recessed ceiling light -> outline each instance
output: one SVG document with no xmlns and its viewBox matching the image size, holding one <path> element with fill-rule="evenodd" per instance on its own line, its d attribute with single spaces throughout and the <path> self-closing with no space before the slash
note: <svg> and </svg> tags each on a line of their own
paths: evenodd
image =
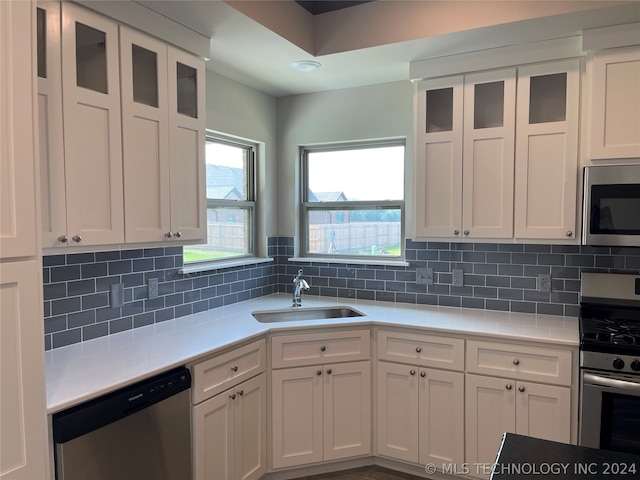
<svg viewBox="0 0 640 480">
<path fill-rule="evenodd" d="M 291 68 L 297 71 L 302 72 L 309 72 L 318 69 L 321 65 L 320 63 L 315 61 L 309 60 L 302 60 L 298 61 L 291 62 Z"/>
</svg>

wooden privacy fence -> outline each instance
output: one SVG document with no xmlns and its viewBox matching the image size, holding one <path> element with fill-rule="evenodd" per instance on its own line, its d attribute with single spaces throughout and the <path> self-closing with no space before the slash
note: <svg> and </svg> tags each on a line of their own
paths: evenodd
<svg viewBox="0 0 640 480">
<path fill-rule="evenodd" d="M 354 223 L 331 224 L 311 225 L 309 229 L 309 253 L 361 253 L 380 254 L 385 253 L 381 250 L 399 246 L 401 242 L 401 226 L 399 222 L 352 222 Z"/>
</svg>

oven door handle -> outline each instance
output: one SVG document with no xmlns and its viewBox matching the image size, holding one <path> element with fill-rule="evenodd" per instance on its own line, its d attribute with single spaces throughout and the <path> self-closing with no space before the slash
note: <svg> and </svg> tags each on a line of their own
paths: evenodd
<svg viewBox="0 0 640 480">
<path fill-rule="evenodd" d="M 596 385 L 615 388 L 636 392 L 640 393 L 640 384 L 632 382 L 616 379 L 601 376 L 588 373 L 583 373 L 583 382 L 592 385 Z"/>
</svg>

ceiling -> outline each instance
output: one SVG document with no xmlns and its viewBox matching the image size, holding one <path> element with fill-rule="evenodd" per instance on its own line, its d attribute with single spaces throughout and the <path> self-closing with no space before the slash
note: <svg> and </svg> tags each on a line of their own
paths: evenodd
<svg viewBox="0 0 640 480">
<path fill-rule="evenodd" d="M 453 0 L 381 0 L 369 2 L 315 2 L 284 0 L 133 0 L 138 3 L 210 39 L 211 53 L 207 69 L 275 97 L 375 84 L 409 79 L 409 62 L 414 61 L 548 39 L 579 35 L 583 29 L 636 22 L 640 22 L 640 1 L 581 1 L 509 0 L 505 1 Z M 317 60 L 323 65 L 316 71 L 301 73 L 289 68 L 293 60 Z M 314 10 L 329 4 L 330 11 Z"/>
</svg>

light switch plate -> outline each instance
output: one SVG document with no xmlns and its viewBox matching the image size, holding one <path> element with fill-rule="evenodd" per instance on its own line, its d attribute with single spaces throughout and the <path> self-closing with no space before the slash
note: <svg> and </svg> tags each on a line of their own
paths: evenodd
<svg viewBox="0 0 640 480">
<path fill-rule="evenodd" d="M 124 303 L 124 283 L 111 284 L 111 308 L 115 308 L 122 307 Z"/>
<path fill-rule="evenodd" d="M 416 283 L 419 284 L 429 285 L 433 285 L 434 282 L 433 277 L 433 268 L 416 268 Z"/>
<path fill-rule="evenodd" d="M 453 269 L 452 272 L 453 279 L 452 283 L 454 287 L 463 287 L 464 285 L 464 271 L 461 269 Z"/>
</svg>

